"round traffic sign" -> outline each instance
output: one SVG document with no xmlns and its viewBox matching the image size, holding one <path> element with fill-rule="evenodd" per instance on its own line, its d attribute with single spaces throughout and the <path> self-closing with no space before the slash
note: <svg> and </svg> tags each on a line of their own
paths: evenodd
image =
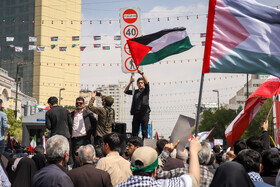
<svg viewBox="0 0 280 187">
<path fill-rule="evenodd" d="M 125 43 L 124 48 L 124 50 L 127 55 L 131 55 L 129 48 L 127 43 Z"/>
<path fill-rule="evenodd" d="M 136 11 L 132 9 L 128 9 L 124 11 L 123 15 L 123 19 L 126 23 L 131 24 L 135 22 L 137 20 L 138 16 Z"/>
<path fill-rule="evenodd" d="M 123 32 L 124 36 L 128 39 L 132 39 L 137 37 L 139 33 L 138 28 L 136 26 L 132 25 L 128 25 L 124 28 Z"/>
<path fill-rule="evenodd" d="M 125 67 L 128 71 L 132 72 L 136 71 L 138 67 L 136 66 L 132 58 L 133 57 L 128 57 L 125 61 Z"/>
</svg>

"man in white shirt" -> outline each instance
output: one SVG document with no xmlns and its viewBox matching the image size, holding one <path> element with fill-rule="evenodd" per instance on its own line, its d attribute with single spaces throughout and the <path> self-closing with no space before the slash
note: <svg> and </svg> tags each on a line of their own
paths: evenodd
<svg viewBox="0 0 280 187">
<path fill-rule="evenodd" d="M 83 97 L 78 97 L 76 100 L 76 107 L 75 111 L 71 112 L 72 124 L 72 126 L 70 130 L 71 134 L 71 145 L 73 154 L 71 155 L 75 155 L 73 151 L 75 151 L 77 147 L 84 145 L 91 144 L 91 139 L 95 134 L 97 121 L 91 112 L 89 112 L 83 108 L 85 107 L 85 106 Z"/>
</svg>

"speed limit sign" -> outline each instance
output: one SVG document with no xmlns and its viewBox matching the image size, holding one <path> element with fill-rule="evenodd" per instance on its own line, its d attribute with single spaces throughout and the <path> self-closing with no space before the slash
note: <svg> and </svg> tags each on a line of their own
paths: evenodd
<svg viewBox="0 0 280 187">
<path fill-rule="evenodd" d="M 141 36 L 141 13 L 139 8 L 123 8 L 120 10 L 120 14 L 121 42 L 121 56 L 122 68 L 122 72 L 127 73 L 131 73 L 136 72 L 138 67 L 136 67 L 133 60 L 127 44 L 127 40 L 133 39 L 138 37 Z M 138 68 L 142 69 L 142 66 Z"/>
<path fill-rule="evenodd" d="M 124 28 L 123 32 L 124 36 L 128 39 L 132 39 L 137 37 L 138 35 L 138 28 L 136 26 L 132 25 L 128 25 Z"/>
</svg>

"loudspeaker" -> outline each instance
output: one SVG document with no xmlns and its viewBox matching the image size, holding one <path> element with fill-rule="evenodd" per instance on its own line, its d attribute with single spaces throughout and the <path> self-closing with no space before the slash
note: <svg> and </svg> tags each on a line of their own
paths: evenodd
<svg viewBox="0 0 280 187">
<path fill-rule="evenodd" d="M 113 129 L 113 133 L 114 132 L 124 135 L 126 134 L 126 123 L 120 123 L 116 122 L 115 124 L 115 128 Z"/>
</svg>

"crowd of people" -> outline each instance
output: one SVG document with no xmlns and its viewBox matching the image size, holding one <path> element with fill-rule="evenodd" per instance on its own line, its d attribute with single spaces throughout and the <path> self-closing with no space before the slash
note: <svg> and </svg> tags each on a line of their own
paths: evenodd
<svg viewBox="0 0 280 187">
<path fill-rule="evenodd" d="M 88 186 L 100 187 L 115 186 L 122 187 L 129 186 L 148 187 L 152 186 L 185 187 L 197 186 L 206 187 L 239 187 L 254 186 L 259 187 L 280 186 L 280 173 L 278 174 L 280 167 L 280 158 L 278 149 L 270 147 L 267 120 L 262 126 L 263 133 L 258 137 L 252 137 L 246 140 L 237 140 L 233 147 L 224 147 L 220 145 L 211 146 L 207 140 L 200 142 L 200 137 L 192 138 L 188 145 L 178 147 L 179 140 L 175 143 L 171 143 L 166 139 L 158 139 L 155 146 L 144 144 L 147 133 L 147 124 L 149 120 L 150 109 L 149 104 L 149 83 L 143 71 L 137 70 L 141 77 L 137 81 L 138 90 L 129 90 L 134 78 L 132 77 L 124 92 L 129 95 L 133 95 L 133 100 L 131 110 L 133 116 L 131 137 L 114 132 L 115 112 L 112 106 L 115 100 L 110 96 L 105 96 L 101 93 L 94 92 L 87 107 L 83 97 L 76 98 L 76 109 L 71 113 L 59 105 L 57 97 L 49 97 L 48 102 L 51 109 L 46 113 L 46 127 L 50 136 L 47 141 L 45 149 L 42 145 L 35 146 L 34 153 L 15 145 L 16 151 L 12 151 L 7 145 L 5 152 L 3 148 L 4 130 L 9 128 L 5 114 L 0 112 L 0 126 L 1 130 L 0 139 L 1 162 L 0 167 L 0 186 L 43 187 L 63 186 L 67 187 Z M 93 106 L 97 96 L 102 98 L 102 107 Z M 143 137 L 137 136 L 141 124 Z"/>
<path fill-rule="evenodd" d="M 236 141 L 233 148 L 223 149 L 221 145 L 216 145 L 211 149 L 210 143 L 206 141 L 200 142 L 198 137 L 192 139 L 188 146 L 183 150 L 176 149 L 179 142 L 174 143 L 170 143 L 165 139 L 159 139 L 156 144 L 156 148 L 144 145 L 142 138 L 134 136 L 126 140 L 118 133 L 113 132 L 103 136 L 101 146 L 89 144 L 79 146 L 74 152 L 74 162 L 79 164 L 69 164 L 70 152 L 70 147 L 69 140 L 65 137 L 61 135 L 54 135 L 47 140 L 46 150 L 39 144 L 34 150 L 34 154 L 12 154 L 7 151 L 1 155 L 0 176 L 0 181 L 2 186 L 19 186 L 23 187 L 31 186 L 38 187 L 61 186 L 69 187 L 74 186 L 148 186 L 199 186 L 204 187 L 211 186 L 215 187 L 224 186 L 255 186 L 259 187 L 280 186 L 280 177 L 278 171 L 280 168 L 280 158 L 278 149 L 269 147 L 265 147 L 264 139 L 260 137 L 253 137 L 246 140 L 240 140 Z M 125 149 L 120 148 L 124 140 L 126 144 Z"/>
</svg>

